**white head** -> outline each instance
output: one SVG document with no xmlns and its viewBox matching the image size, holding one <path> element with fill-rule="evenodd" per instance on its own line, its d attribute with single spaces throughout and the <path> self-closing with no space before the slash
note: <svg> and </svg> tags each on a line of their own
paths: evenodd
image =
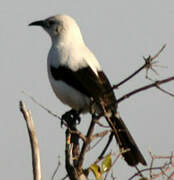
<svg viewBox="0 0 174 180">
<path fill-rule="evenodd" d="M 83 39 L 79 28 L 75 20 L 69 16 L 65 15 L 57 15 L 48 18 L 44 20 L 36 21 L 29 24 L 31 26 L 41 26 L 50 36 L 52 40 L 52 41 L 63 40 L 71 42 L 76 41 L 76 42 L 78 41 L 82 43 L 83 43 Z"/>
</svg>

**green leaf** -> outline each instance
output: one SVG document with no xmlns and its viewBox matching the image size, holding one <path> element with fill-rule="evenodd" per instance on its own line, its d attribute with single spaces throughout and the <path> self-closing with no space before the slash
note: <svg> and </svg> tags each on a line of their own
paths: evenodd
<svg viewBox="0 0 174 180">
<path fill-rule="evenodd" d="M 102 173 L 105 172 L 106 172 L 112 167 L 112 163 L 111 154 L 107 154 L 109 155 L 105 156 L 104 160 L 102 161 L 101 170 L 102 168 Z"/>
<path fill-rule="evenodd" d="M 90 167 L 91 172 L 92 171 L 96 178 L 96 180 L 102 180 L 102 174 L 99 166 L 95 164 L 92 164 Z"/>
</svg>

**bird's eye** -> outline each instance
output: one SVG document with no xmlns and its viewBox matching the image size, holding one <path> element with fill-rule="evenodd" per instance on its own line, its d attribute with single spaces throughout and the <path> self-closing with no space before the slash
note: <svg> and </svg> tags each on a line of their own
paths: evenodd
<svg viewBox="0 0 174 180">
<path fill-rule="evenodd" d="M 49 28 L 53 26 L 55 23 L 55 21 L 51 19 L 52 20 L 46 20 L 44 24 L 45 28 Z"/>
<path fill-rule="evenodd" d="M 48 22 L 51 27 L 53 24 L 55 24 L 55 21 L 53 20 L 49 20 Z"/>
</svg>

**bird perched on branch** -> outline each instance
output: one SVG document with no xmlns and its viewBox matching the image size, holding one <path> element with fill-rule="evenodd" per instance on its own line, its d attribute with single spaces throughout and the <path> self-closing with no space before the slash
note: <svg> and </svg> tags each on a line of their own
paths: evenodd
<svg viewBox="0 0 174 180">
<path fill-rule="evenodd" d="M 146 165 L 146 162 L 144 158 L 128 130 L 121 118 L 117 112 L 117 101 L 115 97 L 114 93 L 111 89 L 111 85 L 107 77 L 103 71 L 100 65 L 95 56 L 88 48 L 85 44 L 79 27 L 74 19 L 66 15 L 58 15 L 42 20 L 33 22 L 28 25 L 32 26 L 41 26 L 50 36 L 52 41 L 52 45 L 48 55 L 47 66 L 48 64 L 48 74 L 51 85 L 57 97 L 65 104 L 71 107 L 74 112 L 81 113 L 85 113 L 90 111 L 90 99 L 93 98 L 95 103 L 95 112 L 99 114 L 102 110 L 102 107 L 98 99 L 102 100 L 104 108 L 109 116 L 110 121 L 106 118 L 109 124 L 112 129 L 120 149 L 125 160 L 130 166 L 135 166 L 139 163 Z"/>
</svg>

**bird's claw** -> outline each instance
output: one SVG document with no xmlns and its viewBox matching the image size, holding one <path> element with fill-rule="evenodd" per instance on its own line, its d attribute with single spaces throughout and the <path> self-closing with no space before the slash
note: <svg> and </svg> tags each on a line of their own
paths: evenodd
<svg viewBox="0 0 174 180">
<path fill-rule="evenodd" d="M 69 127 L 71 127 L 75 125 L 80 124 L 81 120 L 80 115 L 79 117 L 80 113 L 72 109 L 72 110 L 69 111 L 63 114 L 61 118 L 61 128 L 64 124 L 65 125 Z"/>
</svg>

